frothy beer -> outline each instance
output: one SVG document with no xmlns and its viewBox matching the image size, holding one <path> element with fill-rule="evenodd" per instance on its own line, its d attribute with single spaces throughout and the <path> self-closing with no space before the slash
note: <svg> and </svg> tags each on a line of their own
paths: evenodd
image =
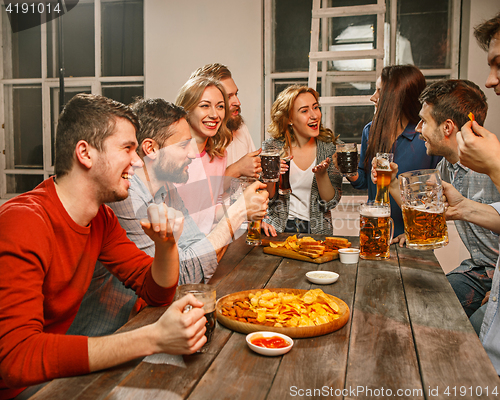
<svg viewBox="0 0 500 400">
<path fill-rule="evenodd" d="M 362 208 L 360 215 L 360 257 L 364 259 L 388 259 L 390 256 L 390 245 L 392 238 L 392 221 L 390 217 L 390 209 L 387 207 L 374 207 L 366 206 Z"/>
<path fill-rule="evenodd" d="M 444 207 L 439 208 L 422 205 L 414 207 L 403 205 L 402 210 L 407 246 L 411 248 L 424 249 L 429 249 L 438 248 L 448 244 L 448 235 L 446 222 L 444 212 Z"/>
</svg>

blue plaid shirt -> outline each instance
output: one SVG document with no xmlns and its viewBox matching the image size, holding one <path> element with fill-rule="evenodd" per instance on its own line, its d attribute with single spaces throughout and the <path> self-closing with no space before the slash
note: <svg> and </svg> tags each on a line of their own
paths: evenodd
<svg viewBox="0 0 500 400">
<path fill-rule="evenodd" d="M 498 236 L 489 230 L 465 221 L 457 220 L 455 224 L 460 237 L 470 254 L 471 258 L 463 261 L 459 267 L 451 272 L 464 272 L 479 267 L 484 267 L 489 277 L 492 278 L 499 254 L 498 240 Z M 436 168 L 440 173 L 443 180 L 451 184 L 465 197 L 474 201 L 485 204 L 500 202 L 500 194 L 488 175 L 478 173 L 458 163 L 452 164 L 445 159 L 442 159 Z"/>
<path fill-rule="evenodd" d="M 499 264 L 497 260 L 495 272 L 493 277 L 492 288 L 480 332 L 480 339 L 491 361 L 495 368 L 498 375 L 500 375 L 500 312 L 499 314 L 500 279 Z M 489 204 L 496 209 L 496 211 L 500 213 L 500 203 Z"/>
<path fill-rule="evenodd" d="M 138 247 L 149 255 L 154 256 L 154 243 L 144 232 L 140 224 L 140 220 L 147 217 L 147 207 L 153 202 L 159 204 L 163 201 L 169 206 L 181 211 L 184 215 L 183 231 L 178 243 L 180 265 L 179 284 L 207 282 L 213 274 L 218 264 L 215 250 L 211 243 L 199 229 L 189 214 L 175 188 L 168 191 L 163 187 L 152 197 L 147 187 L 137 175 L 133 175 L 130 180 L 129 197 L 123 201 L 108 204 L 114 211 L 122 227 L 126 230 L 128 238 L 134 242 Z M 135 292 L 127 288 L 99 262 L 97 262 L 91 284 L 83 300 L 77 315 L 67 334 L 90 336 L 101 336 L 111 334 L 126 323 L 137 299 Z"/>
</svg>

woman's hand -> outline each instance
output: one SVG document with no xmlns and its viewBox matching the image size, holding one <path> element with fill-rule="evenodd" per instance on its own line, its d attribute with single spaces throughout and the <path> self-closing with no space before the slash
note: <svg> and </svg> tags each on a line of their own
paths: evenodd
<svg viewBox="0 0 500 400">
<path fill-rule="evenodd" d="M 277 236 L 277 233 L 274 227 L 275 226 L 273 226 L 269 224 L 264 221 L 262 221 L 261 226 L 262 231 L 264 232 L 266 236 L 273 236 L 273 237 Z"/>
<path fill-rule="evenodd" d="M 406 240 L 406 238 L 405 233 L 403 233 L 401 234 L 392 240 L 391 244 L 395 243 L 399 243 L 399 247 L 404 247 Z"/>
<path fill-rule="evenodd" d="M 312 172 L 316 174 L 317 175 L 323 175 L 327 173 L 328 169 L 329 166 L 331 162 L 330 158 L 327 158 L 319 164 L 312 168 Z"/>
</svg>

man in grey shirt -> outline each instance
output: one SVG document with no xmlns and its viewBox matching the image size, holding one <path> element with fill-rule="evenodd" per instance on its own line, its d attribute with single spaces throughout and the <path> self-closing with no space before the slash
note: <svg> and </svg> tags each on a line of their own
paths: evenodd
<svg viewBox="0 0 500 400">
<path fill-rule="evenodd" d="M 456 136 L 462 126 L 469 120 L 468 115 L 471 111 L 480 125 L 484 123 L 488 107 L 485 95 L 477 85 L 467 80 L 442 80 L 429 85 L 420 96 L 422 107 L 420 112 L 421 120 L 415 130 L 421 133 L 421 138 L 426 141 L 427 154 L 444 157 L 437 166 L 443 180 L 451 184 L 466 198 L 486 204 L 500 201 L 500 195 L 489 177 L 471 170 L 459 163 L 458 146 Z M 459 234 L 471 257 L 463 261 L 460 266 L 449 273 L 447 277 L 469 318 L 480 307 L 483 300 L 490 290 L 495 265 L 498 258 L 498 237 L 489 230 L 465 221 L 456 221 L 455 225 Z"/>
<path fill-rule="evenodd" d="M 188 168 L 194 153 L 190 147 L 191 136 L 184 109 L 160 99 L 141 99 L 132 104 L 141 124 L 141 128 L 137 134 L 139 155 L 144 162 L 144 167 L 136 170 L 134 175 L 128 178 L 130 182 L 129 195 L 125 201 L 108 204 L 114 211 L 121 225 L 126 231 L 129 238 L 142 250 L 149 254 L 154 254 L 154 242 L 144 234 L 139 221 L 148 216 L 148 205 L 153 204 L 164 204 L 183 213 L 184 221 L 182 234 L 178 242 L 180 263 L 179 284 L 207 282 L 214 273 L 226 246 L 231 240 L 235 232 L 246 219 L 255 216 L 262 218 L 265 214 L 267 207 L 267 192 L 256 192 L 266 186 L 259 182 L 254 183 L 237 202 L 227 209 L 224 217 L 209 235 L 205 236 L 198 228 L 185 207 L 173 184 L 186 182 L 188 178 Z M 131 313 L 136 312 L 143 304 L 142 300 L 115 278 L 102 264 L 98 262 L 91 283 L 76 317 L 67 333 L 94 336 L 110 334 L 127 322 Z"/>
</svg>

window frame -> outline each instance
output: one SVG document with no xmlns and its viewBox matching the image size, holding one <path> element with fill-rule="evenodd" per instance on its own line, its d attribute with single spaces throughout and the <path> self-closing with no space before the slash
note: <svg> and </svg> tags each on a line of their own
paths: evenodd
<svg viewBox="0 0 500 400">
<path fill-rule="evenodd" d="M 265 127 L 269 126 L 271 110 L 275 95 L 274 90 L 275 81 L 283 79 L 308 79 L 309 71 L 297 72 L 273 72 L 274 47 L 274 0 L 264 0 L 264 83 L 265 87 L 264 102 L 264 119 Z M 449 20 L 452 28 L 450 34 L 450 68 L 440 69 L 420 69 L 426 78 L 432 82 L 433 77 L 448 76 L 456 80 L 459 76 L 460 21 L 461 15 L 461 0 L 450 0 L 451 13 L 449 15 Z M 328 71 L 324 61 L 317 74 L 318 82 L 322 82 L 322 87 L 328 97 L 332 82 L 347 83 L 359 81 L 375 83 L 377 76 L 377 71 Z M 390 22 L 389 59 L 384 58 L 384 65 L 391 65 L 395 63 L 396 55 L 396 42 L 397 12 L 398 0 L 386 0 L 386 22 Z M 322 109 L 323 113 L 323 121 L 326 127 L 332 128 L 332 115 L 335 105 L 323 105 Z M 320 33 L 323 50 L 326 50 L 329 29 L 321 29 Z M 360 100 L 359 105 L 371 105 L 368 99 Z M 327 0 L 322 0 L 322 7 L 326 7 Z M 330 25 L 331 19 L 327 18 L 322 21 L 327 20 Z M 357 105 L 342 105 L 353 107 Z M 267 138 L 267 128 L 264 134 Z"/>
<path fill-rule="evenodd" d="M 52 140 L 51 117 L 51 90 L 59 87 L 59 78 L 48 78 L 48 71 L 47 26 L 45 22 L 40 25 L 41 33 L 41 78 L 4 79 L 4 64 L 9 65 L 9 60 L 4 59 L 0 65 L 0 118 L 4 121 L 0 133 L 0 188 L 0 203 L 19 194 L 7 192 L 7 175 L 43 175 L 43 180 L 54 174 L 54 165 L 52 165 Z M 43 154 L 43 169 L 31 168 L 27 169 L 21 168 L 8 169 L 6 164 L 7 160 L 7 135 L 13 136 L 12 131 L 6 132 L 13 124 L 13 113 L 6 113 L 6 109 L 12 109 L 12 90 L 10 90 L 11 99 L 6 98 L 5 94 L 9 87 L 30 84 L 41 86 L 42 94 L 42 132 Z M 64 77 L 64 87 L 90 87 L 93 94 L 102 94 L 102 86 L 111 83 L 118 83 L 126 85 L 132 83 L 141 83 L 144 88 L 144 76 L 102 76 L 102 68 L 101 63 L 102 55 L 101 20 L 102 0 L 94 0 L 94 19 L 95 61 L 94 76 L 84 77 Z M 0 17 L 0 30 L 3 42 L 9 44 L 13 42 L 9 38 L 12 32 L 9 26 L 4 26 L 4 18 Z M 80 3 L 91 2 L 87 0 L 80 0 Z M 8 48 L 6 54 L 11 54 Z M 13 64 L 10 59 L 10 67 Z M 7 34 L 7 40 L 4 39 Z M 144 0 L 142 3 L 144 8 Z"/>
</svg>

